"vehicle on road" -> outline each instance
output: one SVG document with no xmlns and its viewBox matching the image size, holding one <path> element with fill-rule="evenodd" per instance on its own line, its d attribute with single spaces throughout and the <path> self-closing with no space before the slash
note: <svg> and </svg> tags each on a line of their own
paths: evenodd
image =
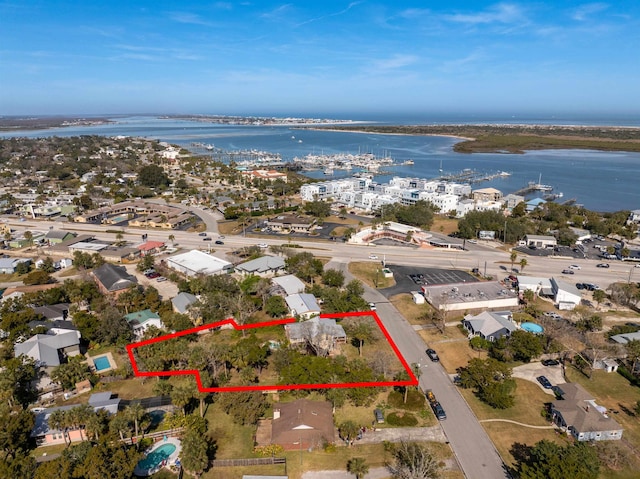
<svg viewBox="0 0 640 479">
<path fill-rule="evenodd" d="M 562 270 L 562 274 L 568 274 L 573 275 L 574 273 L 575 272 L 571 269 L 564 269 L 566 270 Z"/>
<path fill-rule="evenodd" d="M 257 245 L 259 246 L 257 247 L 264 249 L 268 248 L 268 245 L 265 243 L 261 243 Z"/>
<path fill-rule="evenodd" d="M 585 284 L 583 283 L 576 283 L 576 288 L 580 290 L 585 289 Z"/>
<path fill-rule="evenodd" d="M 378 259 L 378 256 L 374 254 L 369 254 L 369 259 L 376 260 Z"/>
<path fill-rule="evenodd" d="M 607 263 L 600 263 L 596 265 L 596 267 L 601 268 L 608 268 L 611 266 Z"/>
<path fill-rule="evenodd" d="M 577 270 L 581 270 L 581 267 L 579 265 L 573 264 L 569 266 L 569 269 Z"/>
<path fill-rule="evenodd" d="M 210 237 L 205 237 L 204 236 L 203 241 L 212 241 L 212 238 Z"/>
<path fill-rule="evenodd" d="M 368 305 L 371 311 L 376 311 L 376 307 L 375 303 L 371 302 L 370 301 L 369 305 Z"/>
<path fill-rule="evenodd" d="M 546 359 L 541 361 L 541 364 L 545 366 L 556 366 L 560 364 L 559 361 L 558 361 L 554 359 Z"/>
<path fill-rule="evenodd" d="M 432 404 L 432 408 L 434 412 L 434 414 L 438 420 L 446 420 L 447 416 L 445 411 L 439 402 L 434 402 L 436 403 Z"/>
<path fill-rule="evenodd" d="M 225 239 L 225 236 L 223 235 L 219 235 L 219 237 L 217 238 L 221 239 Z"/>
<path fill-rule="evenodd" d="M 432 362 L 439 362 L 439 358 L 436 351 L 433 349 L 430 348 L 426 350 L 427 357 L 428 356 Z"/>
<path fill-rule="evenodd" d="M 477 240 L 471 239 L 467 241 L 472 244 L 477 244 L 478 242 Z"/>
<path fill-rule="evenodd" d="M 220 240 L 217 240 L 216 239 L 215 244 L 219 245 L 223 245 L 224 243 L 224 242 Z"/>
<path fill-rule="evenodd" d="M 546 376 L 542 375 L 540 376 L 539 376 L 535 379 L 546 389 L 550 389 L 552 388 L 552 384 L 551 383 Z"/>
<path fill-rule="evenodd" d="M 207 234 L 206 232 L 205 232 L 200 232 L 198 235 L 203 237 L 208 235 Z"/>
</svg>

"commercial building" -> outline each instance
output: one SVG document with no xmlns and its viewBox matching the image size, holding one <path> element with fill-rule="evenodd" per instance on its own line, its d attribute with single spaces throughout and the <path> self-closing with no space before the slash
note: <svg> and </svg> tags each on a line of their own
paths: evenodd
<svg viewBox="0 0 640 479">
<path fill-rule="evenodd" d="M 191 251 L 170 257 L 166 261 L 168 267 L 188 276 L 195 276 L 199 274 L 206 275 L 212 275 L 228 273 L 233 270 L 233 265 L 227 261 L 197 250 L 191 250 Z"/>
</svg>

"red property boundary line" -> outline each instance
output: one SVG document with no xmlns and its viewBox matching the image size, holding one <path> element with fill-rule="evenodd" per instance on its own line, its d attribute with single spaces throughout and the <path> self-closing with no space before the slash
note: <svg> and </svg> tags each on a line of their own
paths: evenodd
<svg viewBox="0 0 640 479">
<path fill-rule="evenodd" d="M 295 318 L 290 318 L 246 325 L 238 325 L 232 318 L 186 330 L 130 344 L 126 346 L 135 376 L 142 377 L 161 377 L 194 375 L 199 391 L 215 393 L 222 392 L 235 392 L 283 390 L 344 388 L 371 387 L 418 386 L 418 381 L 410 367 L 395 344 L 375 311 L 338 313 L 319 316 L 322 318 L 335 319 L 349 317 L 372 316 L 393 350 L 411 380 L 406 381 L 392 381 L 370 382 L 336 383 L 314 384 L 237 386 L 221 387 L 203 387 L 199 370 L 165 371 L 140 371 L 134 353 L 136 348 L 196 333 L 229 324 L 236 330 L 247 330 L 273 326 L 283 325 L 296 322 Z"/>
</svg>

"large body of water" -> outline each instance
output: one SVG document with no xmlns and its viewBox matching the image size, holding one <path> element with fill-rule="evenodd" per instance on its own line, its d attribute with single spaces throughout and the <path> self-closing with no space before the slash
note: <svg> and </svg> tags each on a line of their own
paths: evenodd
<svg viewBox="0 0 640 479">
<path fill-rule="evenodd" d="M 445 175 L 471 169 L 481 173 L 510 172 L 510 176 L 475 184 L 474 188 L 493 186 L 507 194 L 539 180 L 554 187 L 554 192 L 563 192 L 562 202 L 571 199 L 591 210 L 602 211 L 632 210 L 640 208 L 640 153 L 604 152 L 585 150 L 553 150 L 533 151 L 522 154 L 456 154 L 452 148 L 457 139 L 448 137 L 392 135 L 309 130 L 304 130 L 283 126 L 244 126 L 220 125 L 178 120 L 163 120 L 151 117 L 116 118 L 116 123 L 89 127 L 75 127 L 6 133 L 0 133 L 0 137 L 21 136 L 34 137 L 87 135 L 91 134 L 109 136 L 121 135 L 153 138 L 190 148 L 192 143 L 212 144 L 226 150 L 256 149 L 280 154 L 285 161 L 309 154 L 321 154 L 371 152 L 379 156 L 388 155 L 398 162 L 413 159 L 414 165 L 386 167 L 388 174 L 376 176 L 376 181 L 387 181 L 392 176 L 404 176 L 431 178 L 439 176 L 441 167 Z M 611 125 L 616 122 L 587 119 L 490 119 L 467 118 L 466 123 L 514 123 Z M 465 123 L 464 118 L 450 120 L 424 121 L 386 121 L 386 123 Z M 321 171 L 308 173 L 311 177 L 326 178 Z M 347 172 L 336 170 L 333 178 L 347 176 Z M 625 120 L 618 124 L 636 126 L 637 121 Z"/>
</svg>

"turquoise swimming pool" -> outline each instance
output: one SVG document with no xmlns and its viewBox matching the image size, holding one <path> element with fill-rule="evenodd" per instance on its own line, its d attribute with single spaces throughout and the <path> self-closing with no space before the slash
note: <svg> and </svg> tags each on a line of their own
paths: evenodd
<svg viewBox="0 0 640 479">
<path fill-rule="evenodd" d="M 107 356 L 99 356 L 101 357 L 97 357 L 93 358 L 93 360 L 96 371 L 101 371 L 107 369 L 109 369 L 111 366 L 110 362 Z"/>
<path fill-rule="evenodd" d="M 152 451 L 142 460 L 138 462 L 136 468 L 140 470 L 154 470 L 161 465 L 163 461 L 167 460 L 176 449 L 176 445 L 168 443 L 170 444 L 164 444 Z"/>
</svg>

